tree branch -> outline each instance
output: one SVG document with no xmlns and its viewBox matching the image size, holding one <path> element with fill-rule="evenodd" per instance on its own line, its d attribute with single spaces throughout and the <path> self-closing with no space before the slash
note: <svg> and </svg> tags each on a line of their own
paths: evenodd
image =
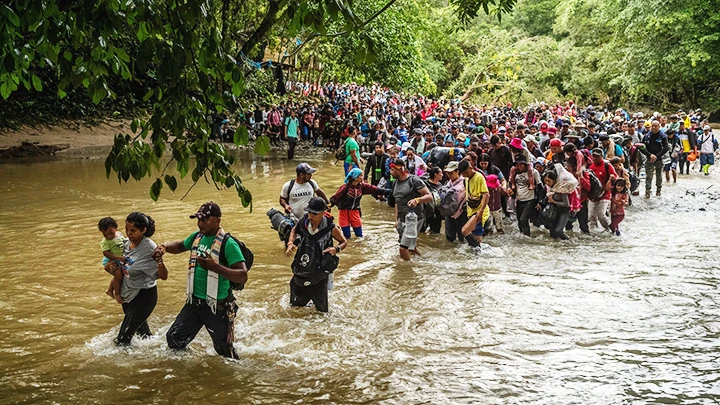
<svg viewBox="0 0 720 405">
<path fill-rule="evenodd" d="M 184 199 L 195 186 L 197 183 L 197 181 L 193 183 L 186 192 L 180 199 L 181 201 L 184 200 Z"/>
<path fill-rule="evenodd" d="M 321 37 L 328 37 L 330 38 L 344 35 L 349 33 L 349 31 L 345 31 L 328 34 L 324 34 L 314 33 L 310 35 L 307 39 L 295 48 L 292 52 L 287 55 L 283 56 L 281 63 L 284 62 L 285 58 L 294 56 L 296 54 L 308 43 L 314 39 Z M 361 30 L 371 22 L 392 6 L 397 0 L 390 0 L 387 4 L 377 11 L 361 24 L 356 26 L 355 28 L 356 32 Z"/>
</svg>

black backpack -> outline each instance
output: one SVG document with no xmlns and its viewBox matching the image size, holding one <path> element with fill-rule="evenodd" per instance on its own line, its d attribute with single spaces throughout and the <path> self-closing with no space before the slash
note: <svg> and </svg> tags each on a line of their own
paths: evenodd
<svg viewBox="0 0 720 405">
<path fill-rule="evenodd" d="M 254 255 L 252 252 L 244 243 L 229 233 L 226 233 L 220 248 L 219 256 L 221 264 L 227 267 L 228 265 L 225 258 L 225 247 L 228 239 L 231 238 L 237 243 L 244 258 L 245 262 L 246 270 L 249 271 L 253 265 L 254 259 Z M 231 290 L 240 291 L 244 289 L 244 283 L 237 283 L 230 281 L 230 286 Z"/>
<path fill-rule="evenodd" d="M 334 222 L 328 217 L 328 225 L 314 235 L 310 235 L 305 225 L 307 214 L 296 224 L 296 231 L 299 235 L 301 239 L 291 266 L 296 284 L 303 286 L 314 285 L 327 278 L 328 274 L 332 273 L 338 265 L 338 256 L 325 255 L 321 252 L 328 247 L 332 246 L 332 237 L 326 245 L 322 247 L 318 245 L 318 241 L 334 229 Z M 331 256 L 327 259 L 323 256 Z"/>
<path fill-rule="evenodd" d="M 591 200 L 595 200 L 603 196 L 605 190 L 603 185 L 597 176 L 592 170 L 588 170 L 590 182 L 590 190 L 588 193 L 588 198 Z M 608 164 L 609 163 L 605 162 L 605 169 L 607 174 L 608 168 Z"/>
<path fill-rule="evenodd" d="M 346 146 L 347 140 L 350 138 L 346 138 L 341 144 L 339 148 L 337 149 L 335 153 L 335 157 L 337 161 L 345 161 L 347 157 Z"/>
</svg>

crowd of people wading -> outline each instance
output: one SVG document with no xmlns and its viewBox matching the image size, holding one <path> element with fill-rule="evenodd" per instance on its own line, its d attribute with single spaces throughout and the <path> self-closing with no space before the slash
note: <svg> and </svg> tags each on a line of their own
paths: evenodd
<svg viewBox="0 0 720 405">
<path fill-rule="evenodd" d="M 290 306 L 306 306 L 311 302 L 321 312 L 329 311 L 328 296 L 340 255 L 351 239 L 363 237 L 360 201 L 364 195 L 378 200 L 394 210 L 400 258 L 423 260 L 416 242 L 426 233 L 443 233 L 448 243 L 467 244 L 482 256 L 481 241 L 496 234 L 514 233 L 520 237 L 545 237 L 564 241 L 574 234 L 610 233 L 619 236 L 627 207 L 636 199 L 662 198 L 663 182 L 676 182 L 689 175 L 710 176 L 718 143 L 702 110 L 679 110 L 666 114 L 578 106 L 571 100 L 525 106 L 466 105 L 462 100 L 403 95 L 378 86 L 328 83 L 324 85 L 286 82 L 286 87 L 304 101 L 262 106 L 238 116 L 258 136 L 265 133 L 276 147 L 287 147 L 287 159 L 294 160 L 298 143 L 326 149 L 343 165 L 344 184 L 338 190 L 325 190 L 312 178 L 317 168 L 299 161 L 295 175 L 279 189 L 279 210 L 271 208 L 267 216 L 285 244 L 286 253 L 294 257 L 290 284 Z M 125 316 L 115 343 L 128 345 L 134 335 L 151 335 L 147 320 L 157 302 L 157 280 L 169 277 L 163 255 L 189 252 L 185 303 L 166 335 L 169 348 L 184 350 L 204 325 L 218 354 L 237 359 L 233 343 L 233 322 L 237 309 L 233 291 L 242 290 L 255 257 L 249 247 L 221 227 L 222 210 L 210 200 L 189 217 L 197 220 L 198 230 L 181 240 L 157 244 L 151 240 L 155 227 L 153 219 L 136 211 L 126 218 L 124 236 L 115 220 L 109 217 L 101 219 L 103 267 L 114 276 L 106 292 L 122 305 Z M 213 136 L 223 141 L 232 135 L 229 119 L 220 119 L 214 125 Z"/>
</svg>

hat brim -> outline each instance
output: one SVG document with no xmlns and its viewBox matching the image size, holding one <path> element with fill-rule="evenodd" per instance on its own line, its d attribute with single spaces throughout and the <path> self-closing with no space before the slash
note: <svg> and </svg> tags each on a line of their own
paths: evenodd
<svg viewBox="0 0 720 405">
<path fill-rule="evenodd" d="M 311 207 L 307 207 L 303 210 L 309 213 L 316 214 L 322 213 L 326 211 L 325 209 L 323 210 L 316 210 L 309 208 Z"/>
</svg>

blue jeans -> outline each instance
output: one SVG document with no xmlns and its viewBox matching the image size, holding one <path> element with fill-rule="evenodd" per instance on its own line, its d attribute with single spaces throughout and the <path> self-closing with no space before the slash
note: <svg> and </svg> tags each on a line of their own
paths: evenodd
<svg viewBox="0 0 720 405">
<path fill-rule="evenodd" d="M 348 172 L 354 168 L 358 168 L 358 166 L 353 162 L 354 163 L 349 163 L 345 162 L 344 164 L 344 168 L 345 176 L 347 176 Z"/>
<path fill-rule="evenodd" d="M 703 166 L 707 164 L 708 165 L 714 165 L 714 154 L 710 153 L 701 153 L 700 156 L 700 165 Z"/>
</svg>

